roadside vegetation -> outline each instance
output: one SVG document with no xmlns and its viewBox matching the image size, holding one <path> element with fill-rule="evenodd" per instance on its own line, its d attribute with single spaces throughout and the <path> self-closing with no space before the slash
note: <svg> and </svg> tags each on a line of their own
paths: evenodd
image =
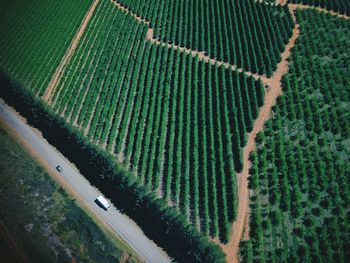
<svg viewBox="0 0 350 263">
<path fill-rule="evenodd" d="M 296 14 L 299 22 L 301 35 L 292 51 L 289 73 L 283 77 L 283 93 L 273 110 L 272 119 L 266 123 L 264 130 L 257 138 L 257 151 L 251 155 L 252 165 L 250 172 L 251 205 L 250 222 L 250 240 L 242 243 L 241 248 L 242 262 L 349 262 L 350 258 L 350 142 L 350 77 L 349 57 L 350 43 L 350 21 L 312 10 L 298 10 Z"/>
<path fill-rule="evenodd" d="M 76 204 L 75 200 L 68 196 L 66 192 L 54 182 L 39 164 L 22 149 L 20 145 L 1 125 L 0 127 L 0 219 L 5 225 L 19 247 L 30 262 L 107 262 L 141 262 L 131 249 L 122 241 L 101 229 L 89 215 Z"/>
</svg>

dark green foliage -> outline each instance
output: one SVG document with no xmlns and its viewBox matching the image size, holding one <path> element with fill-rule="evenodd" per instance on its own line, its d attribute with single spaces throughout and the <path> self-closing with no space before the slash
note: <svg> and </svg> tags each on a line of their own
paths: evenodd
<svg viewBox="0 0 350 263">
<path fill-rule="evenodd" d="M 300 26 L 301 35 L 291 53 L 289 73 L 282 79 L 283 93 L 273 110 L 273 117 L 265 125 L 264 132 L 257 136 L 257 152 L 251 155 L 252 165 L 249 186 L 252 191 L 251 197 L 250 240 L 241 244 L 241 256 L 245 262 L 350 262 L 350 234 L 349 201 L 350 194 L 349 107 L 350 103 L 349 60 L 350 40 L 349 21 L 312 10 L 296 11 Z"/>
</svg>

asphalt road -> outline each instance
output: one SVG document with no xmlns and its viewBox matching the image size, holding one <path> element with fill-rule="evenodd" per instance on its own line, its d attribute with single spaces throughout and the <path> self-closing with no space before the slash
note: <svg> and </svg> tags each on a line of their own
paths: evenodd
<svg viewBox="0 0 350 263">
<path fill-rule="evenodd" d="M 96 212 L 102 220 L 111 227 L 112 230 L 128 243 L 130 247 L 134 249 L 141 258 L 147 262 L 154 263 L 170 262 L 171 261 L 164 251 L 157 247 L 154 242 L 147 238 L 140 228 L 130 219 L 121 213 L 112 205 L 107 212 L 95 203 L 96 198 L 101 194 L 97 189 L 90 184 L 68 160 L 44 139 L 36 133 L 33 130 L 24 120 L 17 115 L 11 107 L 9 107 L 0 97 L 0 118 L 4 120 L 15 132 L 33 148 L 49 166 L 55 169 L 59 165 L 64 169 L 60 174 L 67 184 L 71 186 L 81 197 L 89 208 Z"/>
</svg>

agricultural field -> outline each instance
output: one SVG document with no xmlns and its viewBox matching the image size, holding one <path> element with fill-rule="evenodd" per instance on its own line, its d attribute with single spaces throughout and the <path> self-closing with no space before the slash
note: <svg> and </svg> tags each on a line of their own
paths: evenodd
<svg viewBox="0 0 350 263">
<path fill-rule="evenodd" d="M 168 0 L 159 1 L 155 0 L 121 0 L 120 2 L 132 11 L 150 22 L 150 26 L 154 28 L 155 37 L 162 41 L 172 43 L 205 53 L 212 58 L 232 64 L 251 72 L 271 76 L 272 72 L 276 69 L 276 65 L 281 59 L 280 55 L 291 35 L 294 24 L 287 6 L 271 6 L 251 0 L 218 1 L 198 0 L 194 1 Z"/>
<path fill-rule="evenodd" d="M 52 96 L 52 106 L 56 111 L 85 132 L 90 139 L 116 155 L 118 159 L 138 175 L 142 183 L 160 195 L 184 214 L 193 223 L 206 234 L 227 241 L 229 237 L 230 223 L 235 218 L 236 204 L 236 195 L 235 172 L 242 169 L 242 148 L 245 144 L 247 132 L 251 131 L 253 123 L 263 102 L 264 88 L 262 82 L 225 68 L 199 61 L 196 57 L 157 45 L 145 40 L 147 27 L 108 1 L 103 1 L 99 6 L 76 52 L 67 65 L 63 75 Z M 130 30 L 136 35 L 129 35 Z"/>
<path fill-rule="evenodd" d="M 228 256 L 232 250 L 244 262 L 350 262 L 350 222 L 350 137 L 350 66 L 350 23 L 345 14 L 349 14 L 349 0 L 312 1 L 196 0 L 191 1 L 169 0 L 115 0 L 47 1 L 37 0 L 30 2 L 0 0 L 0 69 L 28 88 L 58 121 L 54 128 L 67 121 L 69 132 L 76 132 L 80 145 L 91 143 L 98 146 L 101 153 L 96 150 L 97 160 L 117 160 L 131 179 L 126 184 L 137 184 L 135 201 L 155 205 L 149 199 L 162 200 L 160 218 L 177 217 L 182 233 L 196 247 L 207 248 L 206 243 L 217 242 Z M 206 253 L 200 251 L 189 256 L 197 259 Z M 151 192 L 156 194 L 151 198 L 140 196 Z M 237 263 L 238 259 L 228 257 L 228 261 Z M 191 233 L 188 222 L 196 228 Z"/>
<path fill-rule="evenodd" d="M 290 3 L 303 4 L 318 7 L 337 12 L 338 13 L 343 14 L 350 15 L 350 1 L 348 0 L 289 0 Z"/>
<path fill-rule="evenodd" d="M 350 117 L 349 113 L 350 103 L 350 72 L 349 62 L 350 39 L 350 20 L 345 20 L 311 10 L 304 10 L 297 13 L 301 34 L 292 52 L 289 73 L 283 78 L 283 93 L 273 110 L 273 118 L 267 122 L 263 132 L 257 138 L 257 150 L 251 157 L 253 163 L 250 172 L 251 205 L 250 226 L 250 241 L 242 243 L 242 262 L 349 262 L 350 256 L 350 206 Z"/>
<path fill-rule="evenodd" d="M 51 79 L 52 76 L 60 62 L 86 13 L 93 0 L 86 0 L 82 1 L 76 0 L 50 0 L 46 1 L 42 0 L 29 1 L 15 0 L 0 0 L 0 68 L 14 77 L 25 86 L 37 94 L 42 95 Z"/>
</svg>

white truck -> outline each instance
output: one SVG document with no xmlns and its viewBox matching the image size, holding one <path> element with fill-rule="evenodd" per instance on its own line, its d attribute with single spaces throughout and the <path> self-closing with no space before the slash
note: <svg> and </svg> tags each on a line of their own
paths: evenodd
<svg viewBox="0 0 350 263">
<path fill-rule="evenodd" d="M 96 200 L 98 204 L 99 204 L 106 210 L 108 210 L 110 206 L 109 202 L 102 196 L 99 196 Z"/>
</svg>

